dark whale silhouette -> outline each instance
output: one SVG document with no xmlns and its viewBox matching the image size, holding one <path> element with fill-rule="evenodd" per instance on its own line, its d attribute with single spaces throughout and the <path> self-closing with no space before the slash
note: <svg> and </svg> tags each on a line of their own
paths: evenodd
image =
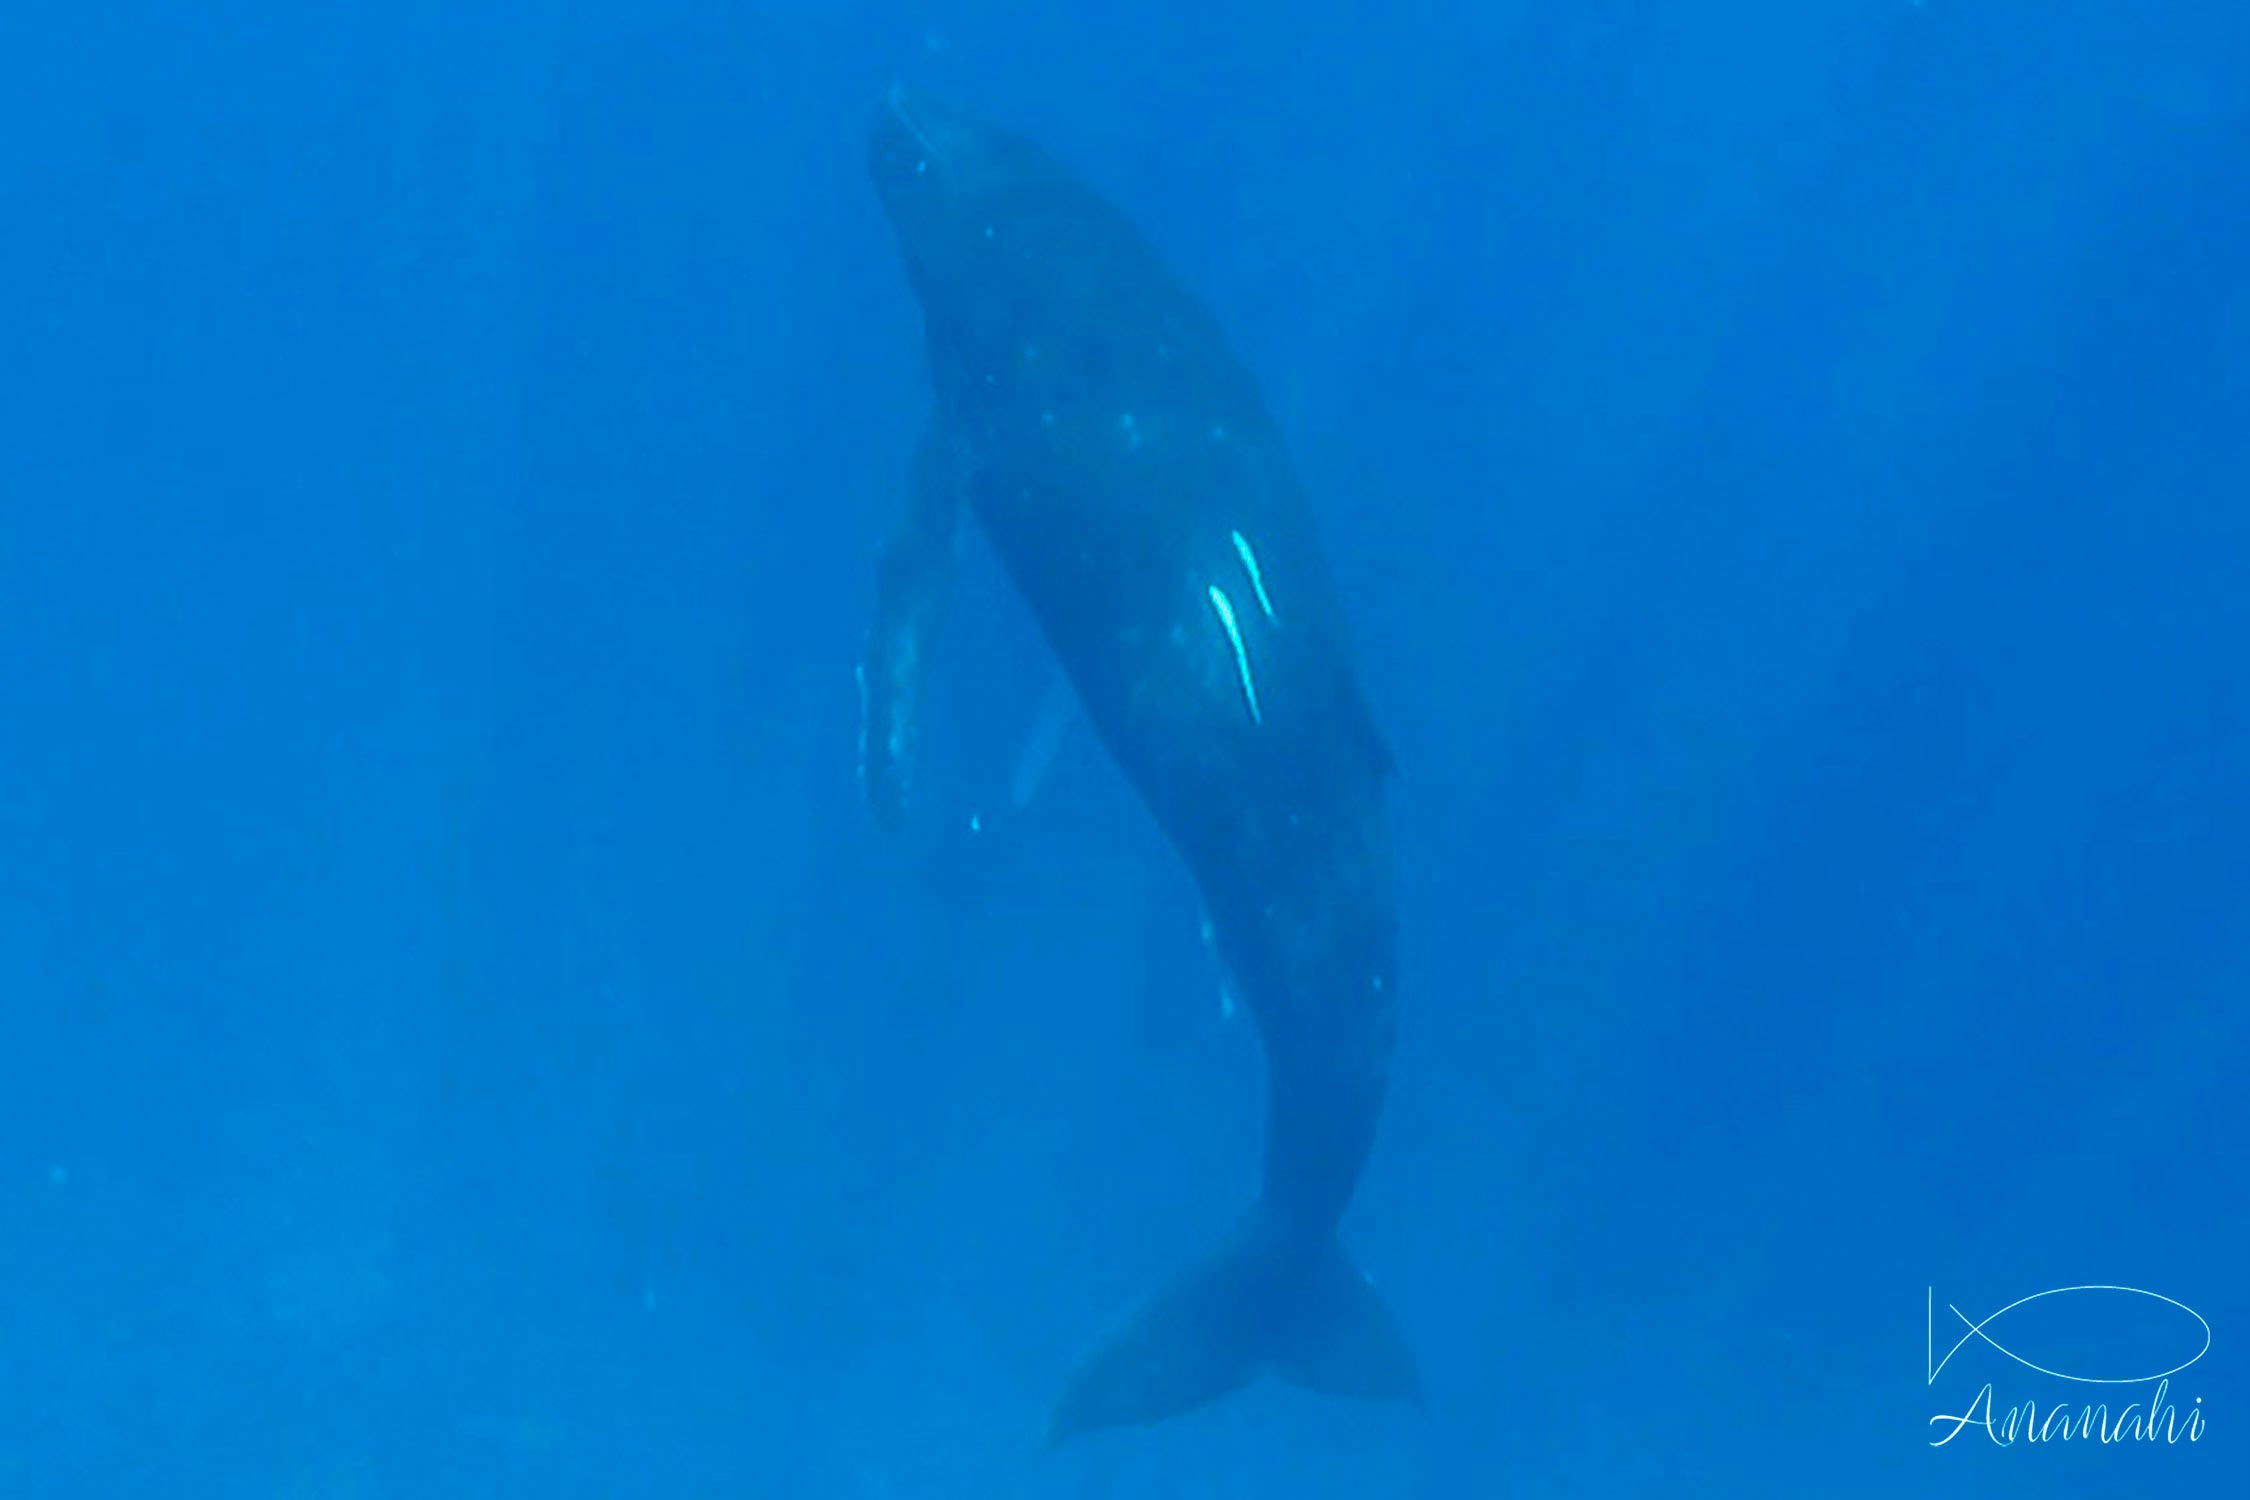
<svg viewBox="0 0 2250 1500">
<path fill-rule="evenodd" d="M 893 91 L 874 126 L 870 167 L 924 315 L 936 406 L 902 523 L 881 554 L 877 615 L 862 670 L 864 787 L 881 822 L 904 816 L 921 679 L 942 604 L 960 510 L 972 510 L 1032 609 L 1098 732 L 1199 882 L 1227 976 L 1260 1025 L 1269 1077 L 1261 1195 L 1221 1250 L 1162 1289 L 1075 1374 L 1053 1413 L 1051 1435 L 1160 1419 L 1236 1390 L 1265 1368 L 1310 1389 L 1373 1398 L 1416 1397 L 1418 1375 L 1401 1331 L 1334 1237 L 1370 1148 L 1394 1043 L 1394 906 L 1383 793 L 1390 760 L 1358 687 L 1333 587 L 1281 440 L 1252 382 L 1209 317 L 1121 214 L 1030 141 L 930 100 Z"/>
</svg>

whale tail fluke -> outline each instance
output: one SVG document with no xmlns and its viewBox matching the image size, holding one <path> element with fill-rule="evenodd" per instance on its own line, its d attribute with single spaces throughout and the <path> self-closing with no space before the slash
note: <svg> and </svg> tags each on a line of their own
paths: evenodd
<svg viewBox="0 0 2250 1500">
<path fill-rule="evenodd" d="M 1237 1390 L 1267 1369 L 1308 1390 L 1372 1400 L 1421 1400 L 1419 1373 L 1401 1329 L 1370 1283 L 1331 1238 L 1311 1250 L 1252 1233 L 1175 1279 L 1133 1315 L 1123 1329 L 1077 1370 L 1051 1416 L 1050 1442 L 1102 1427 L 1151 1423 L 1193 1409 Z"/>
<path fill-rule="evenodd" d="M 1368 1277 L 1351 1263 L 1332 1240 L 1313 1264 L 1297 1314 L 1281 1320 L 1271 1358 L 1273 1370 L 1287 1382 L 1315 1392 L 1367 1400 L 1421 1402 L 1423 1394 L 1418 1366 L 1402 1329 Z"/>
</svg>

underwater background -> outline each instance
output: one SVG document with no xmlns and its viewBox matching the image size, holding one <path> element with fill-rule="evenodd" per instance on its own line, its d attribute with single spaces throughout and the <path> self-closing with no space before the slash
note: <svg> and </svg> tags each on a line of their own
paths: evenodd
<svg viewBox="0 0 2250 1500">
<path fill-rule="evenodd" d="M 0 1500 L 558 1496 L 1050 1497 L 2211 1496 L 2245 1493 L 2250 1121 L 2250 9 L 2232 0 L 1500 0 L 1466 5 L 730 2 L 198 4 L 15 7 L 0 33 Z M 1375 708 L 1395 748 L 1403 1032 L 1382 1137 L 1344 1232 L 1419 1347 L 1428 1408 L 1358 1407 L 1267 1383 L 1181 1421 L 1044 1449 L 1044 1415 L 1067 1370 L 1130 1301 L 1213 1243 L 1253 1192 L 1261 1122 L 1255 1037 L 1225 1016 L 1191 883 L 1082 722 L 1036 763 L 1055 668 L 982 542 L 967 542 L 932 703 L 920 821 L 888 841 L 857 801 L 853 665 L 928 394 L 918 319 L 863 166 L 868 124 L 899 79 L 1034 134 L 1126 208 L 1227 327 L 1288 436 L 1343 586 Z M 2195 1441 L 1948 1442 L 1933 1414 L 2142 1401 L 2203 1336 L 2167 1389 Z M 2091 1284 L 2143 1290 L 2036 1301 L 1932 1368 L 1971 1323 L 2035 1292 Z"/>
</svg>

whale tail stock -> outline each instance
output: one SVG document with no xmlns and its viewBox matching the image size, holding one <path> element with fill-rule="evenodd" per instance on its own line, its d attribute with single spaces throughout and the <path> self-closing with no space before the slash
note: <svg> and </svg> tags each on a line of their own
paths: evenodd
<svg viewBox="0 0 2250 1500">
<path fill-rule="evenodd" d="M 1398 1324 L 1365 1275 L 1352 1265 L 1331 1234 L 1308 1243 L 1273 1232 L 1256 1212 L 1245 1230 L 1216 1255 L 1180 1274 L 1133 1314 L 1124 1327 L 1075 1371 L 1050 1420 L 1050 1443 L 1102 1427 L 1148 1423 L 1193 1409 L 1237 1390 L 1268 1369 L 1293 1384 L 1316 1392 L 1374 1400 L 1421 1400 L 1416 1363 Z"/>
</svg>

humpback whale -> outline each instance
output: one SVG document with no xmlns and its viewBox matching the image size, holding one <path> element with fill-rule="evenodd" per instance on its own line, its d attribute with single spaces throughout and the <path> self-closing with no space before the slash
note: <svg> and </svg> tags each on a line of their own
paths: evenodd
<svg viewBox="0 0 2250 1500">
<path fill-rule="evenodd" d="M 1395 1030 L 1393 881 L 1383 797 L 1391 760 L 1360 689 L 1338 602 L 1300 486 L 1254 382 L 1206 311 L 1121 213 L 1030 139 L 928 98 L 894 89 L 872 129 L 869 166 L 922 315 L 934 406 L 900 520 L 880 551 L 875 618 L 860 667 L 862 785 L 878 823 L 894 826 L 906 815 L 921 693 L 963 511 L 975 516 L 1062 665 L 1091 724 L 1198 883 L 1230 988 L 1256 1020 L 1266 1062 L 1265 1147 L 1259 1195 L 1217 1250 L 1159 1290 L 1072 1375 L 1051 1414 L 1050 1437 L 1158 1420 L 1220 1398 L 1268 1370 L 1309 1390 L 1374 1399 L 1417 1399 L 1417 1368 L 1399 1327 L 1335 1234 L 1367 1157 L 1383 1100 Z"/>
</svg>

